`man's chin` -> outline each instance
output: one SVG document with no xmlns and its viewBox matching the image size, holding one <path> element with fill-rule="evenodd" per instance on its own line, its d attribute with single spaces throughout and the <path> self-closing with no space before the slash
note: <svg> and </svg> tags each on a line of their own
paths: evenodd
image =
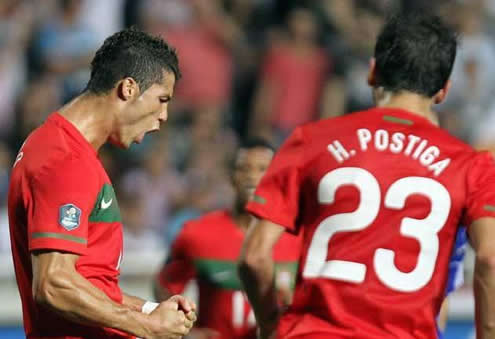
<svg viewBox="0 0 495 339">
<path fill-rule="evenodd" d="M 118 148 L 125 149 L 129 149 L 132 143 L 127 144 L 123 144 L 125 143 L 113 139 L 109 139 L 109 141 L 108 141 L 111 145 L 116 147 Z"/>
</svg>

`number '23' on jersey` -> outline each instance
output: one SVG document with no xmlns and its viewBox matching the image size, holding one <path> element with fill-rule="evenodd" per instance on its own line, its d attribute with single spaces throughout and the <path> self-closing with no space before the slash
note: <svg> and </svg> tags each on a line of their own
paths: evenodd
<svg viewBox="0 0 495 339">
<path fill-rule="evenodd" d="M 330 335 L 334 338 L 432 338 L 436 336 L 435 319 L 445 294 L 449 260 L 459 224 L 468 225 L 480 217 L 495 216 L 495 168 L 490 154 L 477 152 L 425 119 L 405 111 L 394 109 L 374 109 L 334 119 L 320 121 L 296 129 L 277 154 L 257 190 L 255 199 L 247 207 L 253 214 L 286 227 L 292 232 L 303 232 L 304 240 L 294 304 L 282 318 L 278 333 L 284 338 L 318 332 L 324 337 Z"/>
</svg>

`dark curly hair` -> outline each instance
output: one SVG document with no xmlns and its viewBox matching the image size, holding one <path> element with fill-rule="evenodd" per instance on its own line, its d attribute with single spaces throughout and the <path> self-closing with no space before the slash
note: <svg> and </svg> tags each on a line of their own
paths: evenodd
<svg viewBox="0 0 495 339">
<path fill-rule="evenodd" d="M 85 91 L 95 94 L 104 94 L 109 92 L 115 85 L 120 80 L 126 77 L 131 77 L 136 81 L 140 88 L 141 92 L 143 92 L 155 83 L 161 82 L 163 77 L 163 70 L 171 72 L 175 75 L 176 80 L 180 79 L 181 75 L 176 51 L 161 38 L 150 35 L 133 27 L 116 33 L 106 39 L 103 44 L 97 51 L 91 63 L 91 76 Z"/>
<path fill-rule="evenodd" d="M 451 74 L 457 50 L 457 35 L 452 29 L 445 25 L 439 17 L 425 12 L 417 13 L 402 13 L 389 18 L 378 37 L 375 49 L 377 84 L 390 92 L 409 91 L 432 98 L 436 93 L 444 87 Z"/>
<path fill-rule="evenodd" d="M 241 150 L 251 150 L 257 148 L 261 148 L 273 151 L 275 154 L 276 150 L 275 147 L 271 143 L 265 139 L 260 137 L 253 137 L 242 141 L 240 145 L 237 148 L 234 154 L 233 153 L 229 159 L 230 170 L 236 170 L 236 163 L 239 156 Z"/>
</svg>

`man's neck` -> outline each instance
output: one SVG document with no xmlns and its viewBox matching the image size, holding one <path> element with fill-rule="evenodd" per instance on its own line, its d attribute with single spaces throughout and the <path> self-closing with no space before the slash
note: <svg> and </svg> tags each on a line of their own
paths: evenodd
<svg viewBox="0 0 495 339">
<path fill-rule="evenodd" d="M 232 211 L 233 218 L 235 222 L 235 223 L 241 230 L 245 231 L 248 229 L 251 218 L 250 214 L 248 214 L 245 210 L 240 208 L 234 207 Z"/>
<path fill-rule="evenodd" d="M 109 108 L 104 96 L 99 96 L 83 93 L 64 106 L 58 112 L 76 127 L 83 136 L 92 146 L 97 152 L 102 145 L 106 143 L 112 130 L 113 124 L 113 118 L 111 114 L 111 109 Z"/>
<path fill-rule="evenodd" d="M 376 106 L 384 108 L 396 108 L 406 110 L 412 113 L 430 120 L 433 124 L 438 125 L 438 119 L 436 113 L 432 111 L 433 99 L 423 97 L 423 96 L 408 92 L 402 92 L 397 94 L 393 94 L 389 92 L 381 91 L 377 88 L 375 95 Z"/>
</svg>

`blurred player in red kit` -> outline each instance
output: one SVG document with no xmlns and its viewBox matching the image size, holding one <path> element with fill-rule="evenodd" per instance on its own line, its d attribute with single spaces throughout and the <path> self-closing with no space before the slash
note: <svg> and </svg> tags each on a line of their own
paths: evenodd
<svg viewBox="0 0 495 339">
<path fill-rule="evenodd" d="M 247 209 L 258 218 L 250 227 L 244 244 L 241 262 L 241 276 L 260 327 L 261 337 L 318 339 L 323 338 L 437 338 L 436 318 L 445 295 L 449 261 L 459 224 L 466 225 L 471 243 L 476 252 L 475 294 L 476 299 L 478 338 L 494 338 L 495 322 L 495 235 L 495 166 L 490 154 L 476 151 L 438 127 L 432 106 L 444 101 L 450 86 L 449 79 L 456 54 L 457 36 L 436 17 L 422 12 L 421 15 L 401 14 L 390 18 L 377 39 L 374 56 L 370 64 L 368 81 L 373 91 L 376 107 L 365 111 L 301 126 L 295 130 L 276 155 Z M 275 302 L 272 279 L 273 273 L 272 248 L 284 231 L 303 234 L 304 241 L 293 303 L 282 315 Z"/>
<path fill-rule="evenodd" d="M 236 200 L 232 209 L 211 212 L 195 220 L 186 223 L 175 241 L 169 258 L 159 274 L 156 287 L 158 300 L 164 300 L 173 294 L 182 292 L 186 284 L 192 279 L 196 279 L 199 289 L 199 309 L 197 326 L 191 332 L 188 338 L 201 339 L 256 339 L 256 326 L 253 312 L 243 293 L 238 276 L 238 260 L 243 240 L 251 217 L 244 208 L 246 202 L 253 198 L 256 186 L 268 167 L 275 151 L 267 142 L 261 139 L 252 139 L 245 142 L 236 153 L 233 166 L 232 181 L 236 194 Z M 290 303 L 298 263 L 300 239 L 292 235 L 285 234 L 274 248 L 275 270 L 275 286 L 278 296 L 278 305 L 284 305 Z"/>
<path fill-rule="evenodd" d="M 107 142 L 127 149 L 134 142 L 140 142 L 146 133 L 158 129 L 167 118 L 167 106 L 172 97 L 175 83 L 180 75 L 176 53 L 165 41 L 134 29 L 128 29 L 114 34 L 106 40 L 93 59 L 91 77 L 85 91 L 58 111 L 50 115 L 44 124 L 30 134 L 21 148 L 14 164 L 10 183 L 8 206 L 12 250 L 17 281 L 22 301 L 25 333 L 28 338 L 133 338 L 137 336 L 147 338 L 179 338 L 188 333 L 195 319 L 195 305 L 183 297 L 175 296 L 159 305 L 122 293 L 118 283 L 122 256 L 122 225 L 120 211 L 113 187 L 98 157 L 98 149 Z"/>
</svg>

